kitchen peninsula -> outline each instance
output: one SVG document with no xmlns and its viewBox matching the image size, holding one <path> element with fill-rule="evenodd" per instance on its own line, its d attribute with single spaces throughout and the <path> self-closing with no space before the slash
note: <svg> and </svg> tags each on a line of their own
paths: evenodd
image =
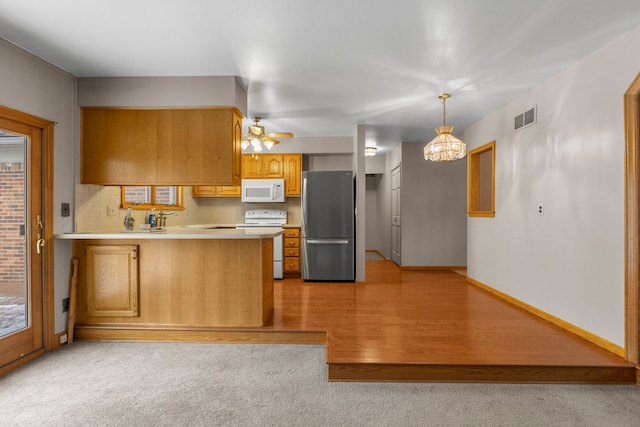
<svg viewBox="0 0 640 427">
<path fill-rule="evenodd" d="M 136 339 L 177 340 L 180 331 L 204 331 L 208 329 L 224 327 L 263 327 L 273 312 L 273 238 L 283 233 L 281 229 L 239 229 L 209 225 L 169 227 L 162 231 L 131 231 L 68 233 L 56 235 L 57 239 L 73 239 L 73 252 L 78 261 L 76 319 L 76 337 L 80 339 Z"/>
</svg>

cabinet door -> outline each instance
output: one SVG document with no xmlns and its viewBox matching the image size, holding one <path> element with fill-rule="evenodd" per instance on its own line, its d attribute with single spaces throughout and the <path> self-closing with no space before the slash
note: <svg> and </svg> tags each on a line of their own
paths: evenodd
<svg viewBox="0 0 640 427">
<path fill-rule="evenodd" d="M 261 155 L 262 161 L 263 174 L 263 178 L 267 179 L 284 178 L 283 161 L 283 155 L 279 154 L 265 154 Z"/>
<path fill-rule="evenodd" d="M 217 186 L 216 191 L 216 196 L 219 197 L 241 197 L 241 186 Z"/>
<path fill-rule="evenodd" d="M 260 155 L 252 154 L 242 154 L 242 179 L 260 179 L 263 177 L 262 162 Z"/>
<path fill-rule="evenodd" d="M 242 121 L 243 117 L 237 110 L 233 110 L 233 119 L 234 123 L 233 128 L 232 167 L 233 183 L 240 186 L 242 177 L 242 149 L 241 145 L 242 135 Z"/>
<path fill-rule="evenodd" d="M 80 152 L 81 162 L 80 166 L 81 182 L 87 184 L 112 185 L 192 185 L 196 184 L 240 185 L 241 115 L 236 108 L 133 109 L 84 107 L 81 111 Z"/>
<path fill-rule="evenodd" d="M 300 229 L 298 228 L 286 228 L 284 231 L 284 237 L 287 238 L 295 238 L 299 237 L 300 233 Z"/>
<path fill-rule="evenodd" d="M 216 196 L 217 192 L 216 191 L 217 186 L 193 186 L 192 189 L 192 197 L 212 197 Z"/>
<path fill-rule="evenodd" d="M 87 282 L 86 307 L 88 317 L 135 317 L 139 316 L 138 303 L 139 294 L 138 271 L 138 245 L 120 245 L 118 246 L 87 246 L 86 251 L 87 258 L 86 275 Z"/>
<path fill-rule="evenodd" d="M 283 272 L 294 273 L 299 273 L 300 271 L 299 261 L 299 257 L 286 257 L 285 256 Z"/>
<path fill-rule="evenodd" d="M 286 196 L 301 196 L 301 180 L 302 158 L 302 154 L 285 154 L 283 159 L 284 165 L 285 193 Z"/>
</svg>

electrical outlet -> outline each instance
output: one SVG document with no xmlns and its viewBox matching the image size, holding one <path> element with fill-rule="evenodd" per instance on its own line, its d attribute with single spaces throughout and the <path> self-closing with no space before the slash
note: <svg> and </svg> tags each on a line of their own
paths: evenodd
<svg viewBox="0 0 640 427">
<path fill-rule="evenodd" d="M 67 333 L 62 335 L 60 335 L 59 340 L 59 344 L 63 344 L 67 343 L 68 337 Z"/>
<path fill-rule="evenodd" d="M 108 205 L 107 208 L 107 216 L 115 216 L 116 214 L 116 210 L 114 206 Z"/>
<path fill-rule="evenodd" d="M 70 302 L 69 298 L 64 298 L 62 301 L 62 311 L 64 312 L 68 312 L 69 310 L 69 306 Z"/>
<path fill-rule="evenodd" d="M 544 216 L 544 206 L 543 204 L 539 204 L 537 210 L 539 216 Z"/>
</svg>

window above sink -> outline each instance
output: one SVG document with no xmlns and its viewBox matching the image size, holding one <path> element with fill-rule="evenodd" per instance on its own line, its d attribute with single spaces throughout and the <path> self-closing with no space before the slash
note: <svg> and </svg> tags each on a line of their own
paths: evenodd
<svg viewBox="0 0 640 427">
<path fill-rule="evenodd" d="M 130 207 L 133 209 L 149 209 L 153 208 L 165 210 L 184 210 L 183 194 L 183 190 L 181 186 L 121 186 L 121 207 L 126 208 Z"/>
</svg>

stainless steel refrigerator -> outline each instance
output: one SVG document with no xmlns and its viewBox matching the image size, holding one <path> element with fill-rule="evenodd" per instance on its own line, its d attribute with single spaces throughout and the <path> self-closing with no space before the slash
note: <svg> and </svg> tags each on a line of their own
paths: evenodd
<svg viewBox="0 0 640 427">
<path fill-rule="evenodd" d="M 355 221 L 354 208 L 355 202 L 353 173 L 349 171 L 310 171 L 302 173 L 302 202 L 301 246 L 302 276 L 303 280 L 316 281 L 355 281 L 354 248 L 354 225 Z"/>
</svg>

